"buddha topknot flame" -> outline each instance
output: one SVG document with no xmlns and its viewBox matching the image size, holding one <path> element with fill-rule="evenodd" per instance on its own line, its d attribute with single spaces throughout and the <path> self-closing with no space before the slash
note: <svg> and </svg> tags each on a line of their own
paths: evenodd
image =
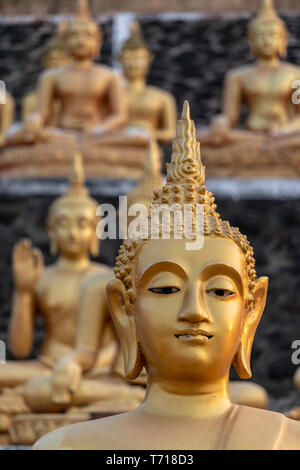
<svg viewBox="0 0 300 470">
<path fill-rule="evenodd" d="M 258 13 L 250 23 L 249 30 L 250 36 L 255 33 L 258 28 L 267 24 L 278 24 L 282 29 L 283 33 L 287 35 L 287 29 L 285 24 L 283 20 L 279 16 L 276 11 L 274 5 L 273 0 L 262 0 Z"/>
<path fill-rule="evenodd" d="M 97 201 L 89 196 L 89 192 L 85 185 L 85 178 L 82 157 L 80 153 L 74 154 L 73 164 L 69 180 L 69 186 L 66 192 L 60 197 L 55 200 L 50 207 L 49 211 L 48 224 L 51 224 L 53 220 L 58 209 L 63 206 L 72 206 L 89 207 L 96 212 L 98 205 Z M 97 219 L 95 214 L 95 224 Z"/>
<path fill-rule="evenodd" d="M 239 229 L 230 226 L 229 222 L 223 221 L 216 211 L 215 199 L 212 193 L 208 192 L 205 186 L 205 169 L 201 161 L 200 146 L 196 139 L 195 125 L 190 116 L 189 104 L 185 100 L 181 118 L 177 125 L 176 137 L 173 143 L 171 162 L 167 169 L 167 184 L 160 190 L 154 191 L 153 200 L 154 204 L 166 204 L 170 206 L 177 204 L 182 207 L 186 204 L 191 204 L 195 217 L 196 205 L 204 205 L 204 236 L 209 237 L 220 237 L 232 239 L 240 248 L 244 254 L 247 267 L 248 288 L 247 305 L 248 310 L 252 308 L 253 298 L 252 291 L 255 285 L 256 275 L 253 251 L 246 237 L 240 233 Z M 129 297 L 130 303 L 134 304 L 135 296 L 133 269 L 133 263 L 141 245 L 147 240 L 132 240 L 128 239 L 121 247 L 116 261 L 115 276 L 122 281 Z"/>
</svg>

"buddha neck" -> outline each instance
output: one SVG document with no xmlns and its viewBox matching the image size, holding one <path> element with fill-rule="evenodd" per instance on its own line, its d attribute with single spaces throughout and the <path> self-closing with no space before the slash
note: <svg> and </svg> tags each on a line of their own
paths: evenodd
<svg viewBox="0 0 300 470">
<path fill-rule="evenodd" d="M 257 64 L 261 67 L 275 67 L 279 65 L 280 63 L 280 59 L 276 56 L 268 58 L 266 57 L 262 57 L 262 56 L 257 58 Z"/>
<path fill-rule="evenodd" d="M 198 383 L 192 382 L 183 384 L 180 382 L 165 382 L 153 380 L 150 374 L 145 402 L 141 406 L 143 412 L 151 415 L 181 418 L 215 418 L 226 413 L 231 406 L 228 389 L 228 375 L 222 379 L 212 383 Z"/>
<path fill-rule="evenodd" d="M 90 57 L 86 58 L 83 58 L 73 57 L 73 60 L 71 64 L 74 68 L 75 67 L 82 69 L 88 69 L 92 67 L 93 65 L 93 61 Z"/>
<path fill-rule="evenodd" d="M 131 79 L 128 83 L 128 88 L 133 92 L 140 93 L 138 92 L 143 92 L 146 87 L 146 78 L 144 77 L 145 78 L 141 78 Z"/>
<path fill-rule="evenodd" d="M 86 269 L 90 266 L 91 262 L 88 255 L 82 255 L 72 258 L 73 257 L 68 257 L 61 255 L 58 260 L 56 264 L 59 269 L 70 271 L 81 271 Z"/>
</svg>

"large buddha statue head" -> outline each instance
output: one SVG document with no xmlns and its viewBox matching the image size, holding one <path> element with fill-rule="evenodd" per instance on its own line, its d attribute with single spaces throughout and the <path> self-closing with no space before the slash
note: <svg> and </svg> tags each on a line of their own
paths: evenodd
<svg viewBox="0 0 300 470">
<path fill-rule="evenodd" d="M 64 42 L 69 53 L 75 60 L 89 59 L 93 59 L 98 56 L 102 40 L 102 33 L 97 23 L 92 18 L 89 11 L 88 0 L 78 0 L 77 12 L 71 20 L 66 23 L 61 32 L 61 37 Z"/>
<path fill-rule="evenodd" d="M 154 238 L 149 235 L 139 239 L 127 239 L 121 248 L 116 262 L 115 279 L 108 284 L 107 291 L 110 308 L 122 347 L 126 377 L 136 379 L 145 364 L 150 381 L 154 380 L 162 385 L 169 384 L 186 384 L 188 393 L 190 383 L 214 383 L 221 379 L 228 381 L 229 369 L 233 364 L 241 378 L 251 378 L 250 357 L 254 335 L 264 309 L 268 282 L 267 278 L 257 278 L 252 248 L 246 238 L 239 230 L 223 220 L 216 210 L 213 195 L 205 188 L 205 169 L 202 164 L 199 144 L 196 139 L 194 122 L 190 120 L 188 103 L 185 102 L 173 146 L 171 162 L 168 167 L 166 185 L 160 190 L 154 191 L 153 204 L 167 207 L 190 208 L 191 225 L 195 227 L 197 211 L 202 210 L 203 218 L 202 228 L 203 244 L 192 248 L 186 240 L 192 238 L 192 234 L 179 236 L 183 219 L 170 217 L 171 223 L 168 237 L 161 224 Z M 194 231 L 194 238 L 198 239 L 199 233 Z"/>
<path fill-rule="evenodd" d="M 143 79 L 147 77 L 149 69 L 154 57 L 147 45 L 141 34 L 140 30 L 140 26 L 138 22 L 134 21 L 131 26 L 131 33 L 129 37 L 124 43 L 119 56 L 119 59 L 122 65 L 124 75 L 129 81 L 137 79 Z"/>
<path fill-rule="evenodd" d="M 275 57 L 285 56 L 287 51 L 288 36 L 288 32 L 285 24 L 277 14 L 274 7 L 273 0 L 262 0 L 260 9 L 256 17 L 250 23 L 248 35 L 250 45 L 253 52 L 256 57 L 269 59 Z"/>
<path fill-rule="evenodd" d="M 60 197 L 55 200 L 50 207 L 47 222 L 47 227 L 51 244 L 51 253 L 54 255 L 58 254 L 68 259 L 76 259 L 90 255 L 97 256 L 99 252 L 99 241 L 96 232 L 96 226 L 100 219 L 96 215 L 97 205 L 97 201 L 90 197 L 87 189 L 84 185 L 84 174 L 81 155 L 76 153 L 74 160 L 73 167 L 68 190 Z"/>
</svg>

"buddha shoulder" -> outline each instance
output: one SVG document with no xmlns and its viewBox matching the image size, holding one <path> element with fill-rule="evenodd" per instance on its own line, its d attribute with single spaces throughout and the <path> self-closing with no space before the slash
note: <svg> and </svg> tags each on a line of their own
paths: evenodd
<svg viewBox="0 0 300 470">
<path fill-rule="evenodd" d="M 226 77 L 227 81 L 241 81 L 249 75 L 255 72 L 257 68 L 256 64 L 247 65 L 236 68 L 231 70 L 226 73 Z"/>
<path fill-rule="evenodd" d="M 37 441 L 31 450 L 111 450 L 121 448 L 124 437 L 128 431 L 127 427 L 128 423 L 127 420 L 120 416 L 115 416 L 97 420 L 75 424 L 59 429 L 48 434 Z M 126 413 L 127 416 L 132 413 Z"/>
<path fill-rule="evenodd" d="M 243 406 L 240 406 L 239 414 L 239 418 L 236 422 L 233 432 L 228 443 L 230 448 L 237 448 L 236 445 L 241 445 L 241 436 L 246 437 L 240 448 L 252 450 L 300 450 L 300 423 L 290 419 L 280 413 Z M 235 443 L 235 438 L 238 441 Z"/>
<path fill-rule="evenodd" d="M 150 93 L 155 97 L 162 99 L 162 100 L 175 102 L 175 100 L 172 94 L 165 90 L 161 89 L 161 88 L 150 85 L 148 85 L 147 88 L 148 93 Z"/>
<path fill-rule="evenodd" d="M 104 265 L 103 266 L 99 266 L 99 269 L 97 269 L 90 273 L 82 283 L 82 287 L 87 289 L 90 293 L 97 293 L 98 289 L 102 287 L 106 287 L 106 284 L 111 281 L 114 277 L 113 271 L 108 267 Z"/>
</svg>

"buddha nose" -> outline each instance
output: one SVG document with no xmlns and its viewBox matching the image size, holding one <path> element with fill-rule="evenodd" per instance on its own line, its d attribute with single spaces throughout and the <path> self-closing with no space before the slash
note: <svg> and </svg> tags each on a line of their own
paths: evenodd
<svg viewBox="0 0 300 470">
<path fill-rule="evenodd" d="M 177 318 L 181 321 L 185 321 L 193 323 L 208 322 L 210 321 L 210 317 L 206 311 L 205 306 L 202 300 L 201 290 L 198 284 L 187 290 L 181 310 Z"/>
</svg>

